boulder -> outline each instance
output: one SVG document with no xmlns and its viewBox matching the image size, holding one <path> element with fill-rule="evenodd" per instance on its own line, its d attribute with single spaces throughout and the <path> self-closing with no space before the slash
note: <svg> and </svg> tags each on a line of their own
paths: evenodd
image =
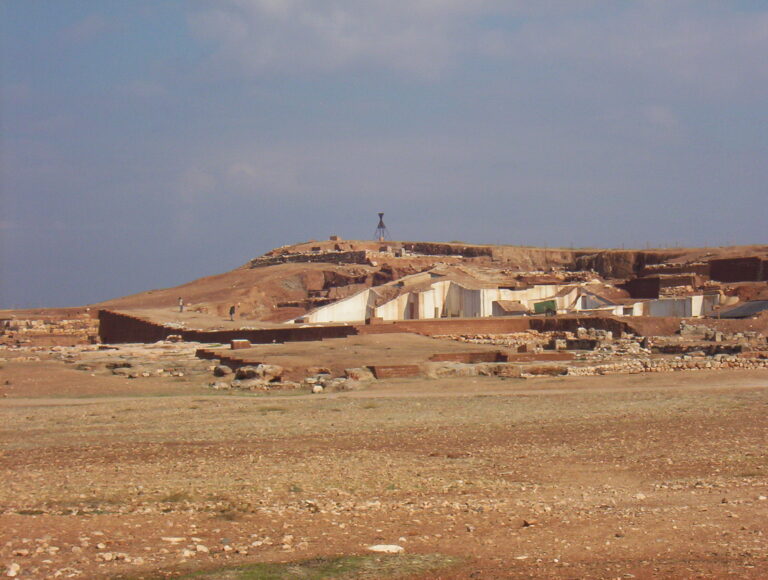
<svg viewBox="0 0 768 580">
<path fill-rule="evenodd" d="M 352 368 L 345 369 L 344 373 L 346 378 L 356 381 L 371 381 L 375 379 L 374 375 L 368 368 L 362 367 Z"/>
<path fill-rule="evenodd" d="M 245 380 L 249 379 L 260 378 L 261 376 L 258 371 L 258 367 L 250 366 L 244 366 L 239 368 L 235 372 L 235 378 L 239 380 Z"/>
<path fill-rule="evenodd" d="M 229 375 L 233 373 L 232 369 L 228 366 L 224 365 L 218 365 L 214 367 L 213 372 L 214 376 L 221 377 Z"/>
<path fill-rule="evenodd" d="M 257 366 L 245 366 L 238 368 L 235 374 L 236 378 L 240 380 L 255 379 L 260 379 L 266 382 L 272 382 L 280 380 L 284 372 L 284 368 L 278 365 L 260 364 Z"/>
<path fill-rule="evenodd" d="M 112 370 L 120 368 L 129 368 L 133 366 L 132 363 L 125 361 L 121 361 L 117 362 L 110 362 L 105 365 L 106 368 Z"/>
<path fill-rule="evenodd" d="M 336 391 L 344 391 L 348 390 L 348 383 L 352 382 L 344 378 L 335 378 L 327 380 L 323 383 L 325 389 Z"/>
<path fill-rule="evenodd" d="M 284 368 L 278 365 L 265 364 L 261 364 L 257 366 L 257 371 L 261 377 L 265 380 L 269 382 L 279 381 L 284 373 Z"/>
</svg>

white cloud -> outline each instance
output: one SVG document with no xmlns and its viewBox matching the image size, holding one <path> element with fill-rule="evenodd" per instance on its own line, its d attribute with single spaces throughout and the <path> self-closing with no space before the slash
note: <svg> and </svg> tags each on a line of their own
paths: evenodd
<svg viewBox="0 0 768 580">
<path fill-rule="evenodd" d="M 310 0 L 227 0 L 215 2 L 210 9 L 191 17 L 192 30 L 216 46 L 216 64 L 233 64 L 248 72 L 277 71 L 288 74 L 311 71 L 331 71 L 370 65 L 432 77 L 451 65 L 457 55 L 463 51 L 462 44 L 472 20 L 484 14 L 494 2 L 479 0 L 412 0 L 408 2 L 392 2 L 388 0 L 338 0 L 334 2 L 317 2 Z"/>
<path fill-rule="evenodd" d="M 448 70 L 490 59 L 511 64 L 513 74 L 524 68 L 545 71 L 551 66 L 573 66 L 572 74 L 602 77 L 601 82 L 634 75 L 639 82 L 675 90 L 701 89 L 717 96 L 745 93 L 763 95 L 768 91 L 768 69 L 763 62 L 768 50 L 768 11 L 740 12 L 725 2 L 596 2 L 588 0 L 527 2 L 519 0 L 413 0 L 405 3 L 388 0 L 341 0 L 318 2 L 311 0 L 215 0 L 207 10 L 194 14 L 189 20 L 194 33 L 211 43 L 213 53 L 210 70 L 228 70 L 237 74 L 257 75 L 267 73 L 289 75 L 368 68 L 389 70 L 429 79 L 438 78 Z"/>
<path fill-rule="evenodd" d="M 590 75 L 598 86 L 624 81 L 671 93 L 696 90 L 695 98 L 711 96 L 716 97 L 756 98 L 768 94 L 768 69 L 764 65 L 764 55 L 768 53 L 768 12 L 739 13 L 717 3 L 663 2 L 627 3 L 618 13 L 594 14 L 590 17 L 529 18 L 512 34 L 498 31 L 486 39 L 481 49 L 488 55 L 522 64 L 538 64 L 569 69 L 575 75 Z"/>
</svg>

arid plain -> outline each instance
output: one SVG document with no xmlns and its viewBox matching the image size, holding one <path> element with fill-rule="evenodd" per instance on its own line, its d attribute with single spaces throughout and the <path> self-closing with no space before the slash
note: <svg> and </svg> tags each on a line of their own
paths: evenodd
<svg viewBox="0 0 768 580">
<path fill-rule="evenodd" d="M 191 359 L 184 375 L 127 379 L 90 366 L 77 368 L 80 357 L 62 347 L 52 354 L 43 350 L 8 353 L 2 369 L 2 500 L 0 558 L 7 569 L 29 578 L 160 578 L 254 562 L 292 562 L 366 553 L 371 544 L 396 544 L 420 563 L 395 555 L 394 578 L 567 578 L 726 577 L 765 578 L 768 574 L 768 451 L 768 375 L 762 370 L 519 379 L 484 377 L 379 380 L 363 390 L 315 395 L 301 391 L 270 394 L 211 392 L 210 374 Z"/>
</svg>

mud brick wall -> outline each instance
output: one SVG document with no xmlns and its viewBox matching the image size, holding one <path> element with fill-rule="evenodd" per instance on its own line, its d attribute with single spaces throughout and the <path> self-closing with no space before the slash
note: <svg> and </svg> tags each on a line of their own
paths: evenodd
<svg viewBox="0 0 768 580">
<path fill-rule="evenodd" d="M 677 332 L 682 319 L 674 317 L 631 317 L 609 316 L 570 316 L 566 317 L 538 317 L 530 319 L 532 330 L 557 332 L 562 331 L 576 332 L 579 327 L 590 329 L 606 330 L 613 332 L 614 336 L 620 336 L 624 332 L 641 336 L 658 335 L 670 335 Z"/>
<path fill-rule="evenodd" d="M 679 286 L 690 286 L 695 287 L 700 284 L 700 279 L 695 274 L 675 274 L 677 275 L 653 276 L 633 279 L 619 286 L 629 292 L 632 298 L 643 298 L 654 299 L 659 298 L 661 289 Z"/>
<path fill-rule="evenodd" d="M 451 353 L 435 354 L 429 358 L 430 361 L 439 362 L 455 362 L 469 364 L 473 364 L 486 362 L 490 363 L 495 362 L 507 362 L 509 356 L 499 351 L 494 352 L 469 352 Z"/>
<path fill-rule="evenodd" d="M 276 342 L 315 341 L 330 338 L 340 338 L 357 334 L 356 327 L 350 326 L 292 327 L 272 329 L 241 329 L 214 331 L 182 329 L 155 323 L 123 313 L 101 310 L 99 314 L 99 336 L 102 343 L 148 343 L 166 339 L 170 335 L 179 335 L 186 341 L 209 343 L 226 343 L 238 339 L 245 339 L 254 344 L 262 344 Z"/>
<path fill-rule="evenodd" d="M 501 334 L 526 331 L 530 329 L 529 318 L 523 317 L 508 318 L 502 317 L 495 318 L 453 319 L 433 319 L 400 321 L 360 326 L 358 328 L 360 334 L 396 333 L 402 332 L 419 334 L 429 336 L 459 334 Z"/>
<path fill-rule="evenodd" d="M 176 329 L 171 329 L 155 323 L 132 316 L 106 310 L 100 310 L 98 314 L 99 324 L 99 337 L 102 343 L 148 343 L 163 340 L 170 334 L 180 334 Z"/>
<path fill-rule="evenodd" d="M 413 252 L 426 255 L 449 256 L 482 257 L 492 257 L 492 248 L 485 246 L 465 246 L 456 244 L 420 242 L 403 242 L 402 247 L 407 250 Z"/>
<path fill-rule="evenodd" d="M 269 257 L 257 258 L 250 261 L 250 267 L 253 268 L 285 263 L 309 262 L 328 263 L 359 264 L 367 264 L 369 259 L 369 253 L 364 250 L 359 251 L 333 252 L 322 252 L 315 254 L 307 253 L 287 254 Z"/>
<path fill-rule="evenodd" d="M 529 330 L 546 331 L 566 331 L 575 332 L 580 327 L 613 331 L 617 337 L 622 331 L 640 335 L 672 334 L 679 328 L 680 318 L 652 317 L 584 316 L 571 317 L 506 317 L 454 319 L 437 319 L 400 321 L 357 326 L 358 334 L 401 333 L 412 333 L 430 336 L 448 335 L 503 334 L 522 332 Z"/>
<path fill-rule="evenodd" d="M 632 298 L 640 298 L 655 299 L 659 298 L 661 286 L 660 278 L 656 277 L 650 277 L 646 278 L 639 278 L 631 280 L 623 284 L 619 285 L 619 287 L 627 291 Z"/>
<path fill-rule="evenodd" d="M 678 274 L 674 275 L 668 275 L 660 278 L 660 284 L 661 288 L 666 288 L 678 286 L 690 286 L 694 287 L 700 284 L 701 280 L 694 274 Z"/>
<path fill-rule="evenodd" d="M 764 281 L 768 280 L 768 265 L 765 260 L 755 257 L 736 258 L 718 259 L 710 261 L 710 275 L 713 280 L 724 282 L 757 281 Z"/>
<path fill-rule="evenodd" d="M 419 376 L 422 374 L 421 369 L 418 365 L 376 365 L 368 367 L 377 379 L 411 377 Z"/>
<path fill-rule="evenodd" d="M 694 274 L 706 278 L 710 276 L 710 267 L 709 262 L 697 262 L 688 264 L 658 264 L 645 266 L 640 273 L 642 277 L 660 274 Z"/>
</svg>

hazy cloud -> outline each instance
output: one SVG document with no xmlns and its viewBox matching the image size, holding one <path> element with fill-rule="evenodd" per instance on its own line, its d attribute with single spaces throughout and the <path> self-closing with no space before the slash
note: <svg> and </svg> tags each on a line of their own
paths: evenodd
<svg viewBox="0 0 768 580">
<path fill-rule="evenodd" d="M 529 18 L 512 34 L 497 33 L 483 46 L 489 55 L 519 62 L 532 62 L 558 67 L 558 72 L 573 66 L 572 75 L 591 75 L 599 86 L 624 78 L 631 84 L 653 85 L 659 91 L 672 93 L 693 88 L 707 92 L 704 96 L 753 98 L 768 95 L 768 68 L 764 64 L 764 56 L 768 51 L 768 13 L 731 11 L 722 3 L 658 2 L 625 3 L 619 11 L 611 11 L 605 2 L 606 13 L 585 17 L 545 19 Z"/>
<path fill-rule="evenodd" d="M 61 37 L 66 43 L 73 44 L 82 44 L 91 41 L 107 30 L 108 23 L 105 17 L 100 14 L 94 13 L 86 16 L 78 21 L 74 24 L 64 29 L 61 33 Z"/>
<path fill-rule="evenodd" d="M 339 0 L 331 3 L 306 0 L 216 0 L 209 9 L 195 14 L 189 19 L 194 32 L 212 44 L 214 66 L 245 74 L 276 73 L 291 75 L 372 67 L 402 72 L 426 78 L 436 78 L 465 59 L 494 58 L 527 68 L 556 66 L 565 78 L 590 76 L 599 84 L 615 81 L 615 75 L 623 75 L 633 84 L 658 83 L 669 90 L 696 88 L 719 95 L 756 97 L 768 95 L 768 68 L 763 65 L 768 49 L 768 13 L 731 11 L 727 2 L 552 2 L 421 0 L 398 4 L 387 0 Z"/>
<path fill-rule="evenodd" d="M 3 81 L 0 88 L 3 270 L 8 295 L 0 304 L 77 304 L 184 281 L 233 267 L 275 246 L 335 233 L 349 238 L 370 236 L 382 210 L 396 238 L 581 246 L 754 243 L 765 233 L 763 206 L 768 175 L 767 98 L 768 8 L 755 0 L 652 0 L 639 2 L 584 0 L 327 0 L 197 0 L 193 2 L 112 1 L 100 16 L 90 3 L 9 1 L 2 43 Z"/>
<path fill-rule="evenodd" d="M 126 85 L 125 88 L 126 93 L 131 96 L 142 99 L 151 99 L 160 98 L 168 96 L 169 92 L 162 84 L 146 80 L 137 80 Z"/>
<path fill-rule="evenodd" d="M 467 30 L 473 19 L 487 13 L 494 2 L 464 0 L 415 0 L 395 4 L 388 0 L 340 0 L 329 3 L 306 0 L 225 0 L 213 3 L 210 9 L 196 14 L 190 20 L 192 29 L 201 37 L 211 42 L 215 48 L 214 62 L 232 65 L 247 73 L 274 72 L 289 74 L 317 71 L 329 71 L 374 66 L 431 77 L 453 64 L 469 34 Z"/>
</svg>

